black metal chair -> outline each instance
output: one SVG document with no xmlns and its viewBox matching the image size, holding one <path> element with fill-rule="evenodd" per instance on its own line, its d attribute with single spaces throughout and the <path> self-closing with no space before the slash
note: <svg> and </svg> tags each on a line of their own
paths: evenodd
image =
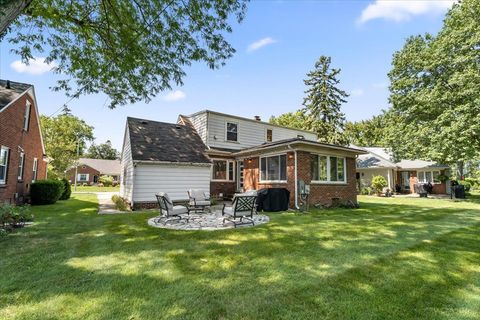
<svg viewBox="0 0 480 320">
<path fill-rule="evenodd" d="M 189 208 L 185 207 L 186 206 L 178 205 L 174 206 L 173 203 L 167 194 L 163 192 L 159 192 L 161 193 L 156 194 L 157 201 L 159 205 L 160 209 L 160 215 L 152 221 L 157 224 L 163 222 L 164 226 L 168 221 L 178 220 L 177 221 L 185 220 L 188 222 L 189 218 L 181 216 L 185 214 L 189 215 Z"/>
<path fill-rule="evenodd" d="M 210 209 L 211 206 L 210 195 L 203 191 L 204 190 L 196 189 L 191 189 L 187 191 L 189 198 L 189 207 L 190 211 L 195 211 L 196 213 L 198 209 L 203 212 L 205 212 L 206 207 Z"/>
<path fill-rule="evenodd" d="M 226 216 L 223 220 L 224 225 L 226 220 L 233 223 L 236 229 L 237 225 L 250 224 L 254 225 L 253 216 L 256 209 L 256 205 L 257 195 L 236 195 L 233 200 L 232 205 L 233 206 L 227 207 L 225 203 L 222 209 L 222 216 Z"/>
</svg>

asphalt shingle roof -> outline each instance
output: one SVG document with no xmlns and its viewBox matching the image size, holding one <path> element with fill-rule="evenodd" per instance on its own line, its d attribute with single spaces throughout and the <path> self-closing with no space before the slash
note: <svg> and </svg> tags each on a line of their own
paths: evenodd
<svg viewBox="0 0 480 320">
<path fill-rule="evenodd" d="M 1 110 L 7 105 L 14 100 L 19 96 L 29 89 L 33 85 L 28 84 L 10 81 L 10 89 L 7 89 L 7 81 L 5 80 L 0 80 L 0 110 Z"/>
<path fill-rule="evenodd" d="M 121 165 L 120 160 L 110 160 L 98 159 L 84 158 L 80 158 L 78 161 L 79 165 L 86 165 L 97 170 L 102 174 L 119 175 L 121 171 Z"/>
<path fill-rule="evenodd" d="M 155 161 L 166 162 L 189 163 L 211 163 L 205 152 L 207 148 L 195 130 L 189 126 L 127 117 L 127 123 L 131 145 L 132 157 L 134 161 Z"/>
</svg>

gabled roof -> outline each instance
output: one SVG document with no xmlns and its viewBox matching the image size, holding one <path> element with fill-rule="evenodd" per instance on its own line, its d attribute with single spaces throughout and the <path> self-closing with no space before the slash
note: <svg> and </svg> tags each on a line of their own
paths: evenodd
<svg viewBox="0 0 480 320">
<path fill-rule="evenodd" d="M 7 80 L 0 80 L 0 111 L 18 98 L 22 95 L 32 87 L 32 85 L 28 84 L 11 81 L 9 81 L 9 88 L 7 88 Z"/>
<path fill-rule="evenodd" d="M 396 164 L 403 169 L 425 169 L 429 168 L 436 169 L 446 169 L 450 167 L 446 165 L 439 164 L 433 161 L 415 160 L 402 160 Z"/>
<path fill-rule="evenodd" d="M 101 174 L 114 175 L 119 175 L 121 171 L 121 167 L 120 160 L 111 160 L 97 159 L 85 158 L 81 158 L 77 161 L 79 165 L 86 165 L 94 169 L 99 171 Z"/>
<path fill-rule="evenodd" d="M 358 156 L 357 161 L 357 168 L 360 169 L 387 168 L 410 169 L 426 169 L 430 168 L 443 169 L 449 168 L 449 166 L 443 165 L 433 161 L 417 160 L 419 159 L 411 160 L 402 160 L 398 162 L 393 162 L 393 158 L 391 153 L 388 149 L 379 147 L 362 147 L 369 153 L 362 155 Z"/>
<path fill-rule="evenodd" d="M 133 161 L 169 162 L 170 163 L 211 163 L 206 153 L 206 147 L 198 134 L 192 127 L 185 125 L 160 122 L 142 119 L 127 117 L 127 129 L 129 132 L 132 156 Z"/>
</svg>

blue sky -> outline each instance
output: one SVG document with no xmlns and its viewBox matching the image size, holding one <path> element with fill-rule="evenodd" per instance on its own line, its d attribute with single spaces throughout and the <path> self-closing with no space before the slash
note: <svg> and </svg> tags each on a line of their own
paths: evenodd
<svg viewBox="0 0 480 320">
<path fill-rule="evenodd" d="M 388 107 L 388 74 L 393 53 L 401 48 L 406 38 L 412 34 L 436 33 L 441 27 L 445 11 L 451 6 L 452 0 L 436 1 L 345 1 L 253 1 L 249 4 L 246 18 L 240 25 L 234 25 L 234 32 L 227 37 L 237 51 L 234 57 L 228 61 L 225 67 L 213 71 L 203 64 L 197 64 L 187 69 L 183 87 L 175 88 L 174 92 L 166 92 L 147 104 L 139 103 L 111 110 L 105 107 L 106 96 L 102 95 L 83 96 L 69 103 L 72 113 L 94 126 L 98 144 L 110 139 L 116 148 L 121 148 L 126 117 L 130 116 L 175 123 L 178 114 L 189 114 L 200 110 L 207 109 L 248 117 L 259 115 L 265 120 L 274 115 L 296 110 L 301 107 L 305 88 L 303 80 L 320 55 L 332 56 L 332 67 L 341 68 L 341 88 L 352 94 L 342 108 L 349 121 L 366 119 Z M 41 59 L 27 67 L 18 63 L 19 57 L 9 52 L 13 47 L 4 39 L 0 46 L 0 78 L 35 84 L 40 113 L 50 116 L 68 100 L 63 93 L 54 93 L 49 90 L 57 78 L 41 63 Z"/>
</svg>

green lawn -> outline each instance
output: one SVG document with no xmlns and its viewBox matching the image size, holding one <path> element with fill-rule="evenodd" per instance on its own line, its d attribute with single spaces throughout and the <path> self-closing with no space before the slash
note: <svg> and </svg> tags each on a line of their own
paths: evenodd
<svg viewBox="0 0 480 320">
<path fill-rule="evenodd" d="M 480 319 L 480 197 L 468 202 L 425 199 L 394 199 L 361 197 L 361 210 L 328 210 L 303 215 L 291 213 L 271 214 L 271 223 L 253 228 L 210 232 L 200 231 L 171 231 L 147 227 L 146 220 L 154 213 L 142 213 L 102 216 L 96 215 L 96 199 L 94 195 L 78 195 L 72 199 L 52 206 L 34 207 L 37 223 L 0 241 L 0 319 L 279 319 Z"/>
<path fill-rule="evenodd" d="M 77 186 L 77 192 L 117 192 L 121 189 L 120 188 L 119 186 L 115 187 L 107 187 L 89 186 Z M 72 192 L 74 192 L 74 188 L 72 185 Z"/>
</svg>

